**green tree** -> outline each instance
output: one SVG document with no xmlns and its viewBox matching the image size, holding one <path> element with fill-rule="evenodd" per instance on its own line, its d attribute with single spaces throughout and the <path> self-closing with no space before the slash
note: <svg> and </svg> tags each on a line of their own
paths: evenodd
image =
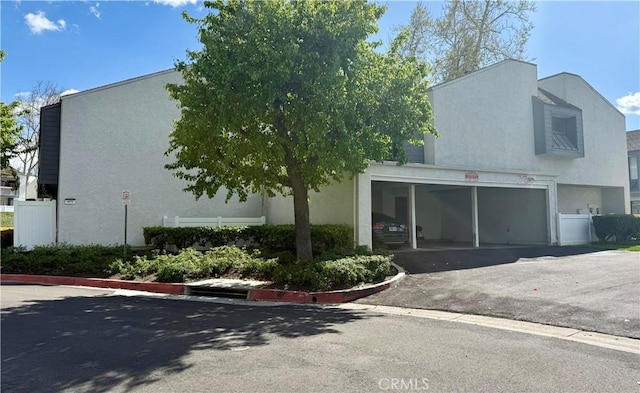
<svg viewBox="0 0 640 393">
<path fill-rule="evenodd" d="M 449 0 L 444 4 L 441 16 L 433 18 L 422 4 L 418 4 L 414 10 L 408 25 L 397 29 L 411 37 L 414 44 L 407 47 L 409 54 L 424 58 L 431 62 L 437 81 L 441 82 L 457 78 L 491 64 L 509 58 L 526 60 L 524 54 L 525 46 L 533 26 L 529 18 L 530 13 L 535 11 L 535 2 L 526 0 L 513 1 L 505 0 L 475 0 L 471 1 Z"/>
<path fill-rule="evenodd" d="M 213 11 L 199 20 L 184 14 L 185 20 L 198 26 L 202 50 L 187 52 L 187 61 L 178 62 L 176 67 L 182 74 L 185 83 L 167 85 L 170 95 L 180 103 L 181 117 L 174 125 L 167 154 L 175 156 L 175 161 L 166 167 L 188 182 L 185 191 L 213 197 L 222 186 L 228 190 L 227 200 L 236 192 L 243 201 L 251 193 L 265 192 L 270 196 L 280 193 L 293 196 L 298 262 L 312 259 L 309 219 L 308 192 L 364 171 L 371 160 L 380 161 L 387 159 L 396 151 L 399 164 L 406 162 L 403 149 L 396 149 L 408 140 L 419 144 L 414 135 L 432 132 L 430 104 L 427 99 L 428 69 L 424 63 L 400 56 L 398 43 L 387 53 L 379 53 L 366 39 L 377 30 L 377 21 L 384 11 L 384 7 L 362 1 L 237 1 L 204 2 Z"/>
<path fill-rule="evenodd" d="M 0 162 L 0 168 L 9 168 L 11 158 L 15 157 L 18 152 L 19 139 L 22 132 L 23 127 L 19 125 L 16 119 L 16 112 L 20 106 L 20 102 L 15 101 L 8 104 L 0 101 L 0 122 L 1 132 L 2 154 Z M 7 53 L 0 49 L 0 64 L 4 59 Z"/>
</svg>

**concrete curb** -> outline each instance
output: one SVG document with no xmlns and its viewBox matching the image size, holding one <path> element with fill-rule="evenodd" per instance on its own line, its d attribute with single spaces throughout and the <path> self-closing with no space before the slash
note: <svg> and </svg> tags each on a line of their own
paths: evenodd
<svg viewBox="0 0 640 393">
<path fill-rule="evenodd" d="M 0 281 L 6 283 L 17 283 L 30 284 L 53 285 L 86 286 L 91 287 L 128 290 L 175 295 L 184 295 L 188 293 L 187 285 L 180 283 L 170 283 L 140 282 L 108 279 L 37 275 L 17 274 L 8 274 L 2 273 L 0 277 Z M 253 301 L 263 301 L 297 303 L 344 303 L 382 291 L 395 285 L 405 274 L 404 269 L 393 263 L 398 272 L 393 278 L 383 282 L 352 289 L 323 292 L 305 292 L 270 289 L 250 289 L 246 299 Z"/>
<path fill-rule="evenodd" d="M 184 294 L 184 285 L 175 283 L 140 282 L 108 279 L 88 278 L 61 276 L 29 275 L 25 274 L 3 274 L 0 274 L 0 281 L 8 283 L 40 284 L 49 285 L 59 285 L 82 286 L 113 289 L 121 289 L 178 295 Z"/>
<path fill-rule="evenodd" d="M 308 292 L 258 288 L 250 289 L 247 296 L 247 300 L 256 301 L 283 302 L 310 304 L 345 303 L 385 290 L 394 286 L 406 275 L 404 269 L 394 263 L 391 263 L 398 272 L 395 276 L 390 279 L 383 282 L 350 289 L 321 292 Z"/>
</svg>

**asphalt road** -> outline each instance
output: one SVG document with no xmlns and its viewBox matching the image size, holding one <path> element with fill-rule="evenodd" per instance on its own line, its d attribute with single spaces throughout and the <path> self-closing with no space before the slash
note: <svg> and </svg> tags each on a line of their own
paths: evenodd
<svg viewBox="0 0 640 393">
<path fill-rule="evenodd" d="M 637 392 L 640 387 L 639 355 L 562 340 L 464 324 L 403 316 L 386 315 L 369 312 L 311 306 L 290 306 L 268 307 L 205 303 L 144 297 L 114 296 L 112 291 L 61 287 L 2 285 L 1 385 L 4 392 L 324 392 L 420 391 L 441 392 L 461 391 L 486 392 Z"/>
<path fill-rule="evenodd" d="M 396 254 L 396 262 L 405 268 L 409 274 L 396 287 L 360 300 L 359 303 L 440 310 L 492 316 L 574 328 L 640 339 L 640 253 L 620 251 L 596 251 L 588 249 L 560 247 L 539 247 L 535 248 L 514 248 L 449 251 L 404 251 Z"/>
</svg>

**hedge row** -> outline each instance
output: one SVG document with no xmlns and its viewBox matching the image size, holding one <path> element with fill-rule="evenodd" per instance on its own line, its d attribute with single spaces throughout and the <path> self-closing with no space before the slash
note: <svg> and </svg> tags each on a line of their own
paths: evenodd
<svg viewBox="0 0 640 393">
<path fill-rule="evenodd" d="M 176 228 L 160 227 L 147 227 L 143 228 L 144 237 L 146 245 L 158 249 L 165 250 L 169 246 L 174 246 L 179 250 L 191 247 L 213 248 L 228 245 L 252 245 L 270 254 L 281 252 L 289 252 L 295 255 L 295 229 L 293 225 L 266 225 L 262 226 L 238 227 L 180 227 Z M 315 256 L 330 250 L 337 250 L 348 253 L 352 251 L 354 246 L 353 227 L 346 225 L 311 225 L 312 248 Z"/>
<path fill-rule="evenodd" d="M 601 241 L 632 242 L 640 240 L 640 216 L 616 214 L 613 215 L 609 215 L 595 216 L 592 218 L 596 234 Z"/>
<path fill-rule="evenodd" d="M 115 261 L 123 257 L 123 246 L 108 246 L 94 245 L 84 246 L 62 244 L 54 246 L 38 246 L 29 251 L 19 247 L 3 248 L 1 252 L 1 272 L 6 273 L 31 274 L 77 276 L 96 277 L 101 278 L 109 276 L 109 267 Z M 131 256 L 131 251 L 127 250 L 127 255 Z"/>
<path fill-rule="evenodd" d="M 188 248 L 177 254 L 164 254 L 148 257 L 135 257 L 132 261 L 124 262 L 117 260 L 111 266 L 111 273 L 120 273 L 123 279 L 131 279 L 155 274 L 157 281 L 172 282 L 181 282 L 204 278 L 225 276 L 249 278 L 273 281 L 277 286 L 291 289 L 314 290 L 329 290 L 347 288 L 363 283 L 379 282 L 392 273 L 391 255 L 352 255 L 333 260 L 317 260 L 296 264 L 282 264 L 276 258 L 270 259 L 265 258 L 256 250 L 252 251 L 232 246 L 222 246 L 203 252 Z"/>
</svg>

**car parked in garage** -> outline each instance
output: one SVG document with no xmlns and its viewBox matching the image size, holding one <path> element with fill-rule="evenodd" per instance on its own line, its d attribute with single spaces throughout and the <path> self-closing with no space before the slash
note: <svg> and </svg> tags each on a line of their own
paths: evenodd
<svg viewBox="0 0 640 393">
<path fill-rule="evenodd" d="M 398 248 L 409 241 L 409 234 L 408 227 L 401 221 L 395 218 L 385 214 L 377 212 L 372 212 L 372 231 L 373 237 L 384 243 L 391 248 Z"/>
</svg>

